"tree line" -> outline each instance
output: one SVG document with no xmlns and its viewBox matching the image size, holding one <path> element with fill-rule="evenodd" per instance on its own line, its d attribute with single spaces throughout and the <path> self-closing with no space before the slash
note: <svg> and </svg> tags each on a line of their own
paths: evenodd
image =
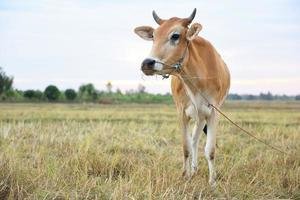
<svg viewBox="0 0 300 200">
<path fill-rule="evenodd" d="M 71 88 L 64 90 L 60 90 L 56 85 L 50 85 L 46 87 L 43 91 L 30 89 L 24 91 L 13 88 L 13 77 L 7 75 L 0 66 L 0 101 L 9 102 L 91 102 L 107 104 L 116 103 L 164 103 L 169 104 L 173 102 L 171 94 L 167 93 L 163 95 L 164 94 L 151 94 L 146 92 L 146 87 L 140 84 L 134 91 L 133 89 L 122 93 L 120 89 L 112 90 L 113 86 L 111 82 L 106 83 L 106 91 L 101 91 L 96 89 L 93 83 L 83 84 L 76 90 Z M 253 95 L 249 94 L 245 95 L 233 94 L 229 94 L 227 98 L 230 100 L 300 100 L 300 95 L 293 96 L 281 95 L 274 95 L 269 92 L 267 93 L 261 93 L 258 95 Z"/>
<path fill-rule="evenodd" d="M 129 90 L 124 93 L 118 88 L 113 92 L 113 86 L 111 82 L 106 83 L 106 91 L 97 90 L 92 83 L 82 84 L 77 90 L 72 88 L 64 90 L 60 90 L 57 86 L 53 85 L 49 85 L 43 90 L 37 90 L 31 89 L 25 90 L 13 89 L 13 77 L 6 74 L 0 66 L 0 101 L 5 102 L 90 102 L 106 104 L 119 103 L 164 103 L 168 104 L 173 102 L 170 94 L 150 94 L 145 91 L 145 86 L 139 84 L 136 89 Z"/>
</svg>

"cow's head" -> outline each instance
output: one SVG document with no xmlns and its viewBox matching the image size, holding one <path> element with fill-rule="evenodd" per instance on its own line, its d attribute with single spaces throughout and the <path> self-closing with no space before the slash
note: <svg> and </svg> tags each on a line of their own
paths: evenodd
<svg viewBox="0 0 300 200">
<path fill-rule="evenodd" d="M 189 27 L 196 14 L 196 9 L 194 9 L 191 15 L 187 18 L 180 18 L 174 17 L 166 20 L 159 18 L 157 14 L 153 10 L 153 17 L 156 22 L 159 26 L 157 29 L 155 29 L 149 26 L 142 26 L 135 28 L 134 32 L 142 38 L 149 41 L 153 41 L 153 45 L 149 56 L 142 61 L 141 69 L 145 75 L 151 75 L 158 74 L 162 75 L 171 73 L 175 70 L 169 67 L 175 64 L 182 57 L 189 41 L 193 40 L 195 36 L 199 33 L 202 28 L 201 24 L 195 23 Z"/>
</svg>

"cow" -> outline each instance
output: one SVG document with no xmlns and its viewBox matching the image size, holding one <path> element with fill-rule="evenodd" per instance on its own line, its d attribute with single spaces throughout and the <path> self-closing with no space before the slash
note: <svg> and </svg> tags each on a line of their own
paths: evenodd
<svg viewBox="0 0 300 200">
<path fill-rule="evenodd" d="M 173 17 L 169 19 L 161 19 L 154 10 L 152 13 L 155 22 L 160 26 L 155 29 L 149 26 L 141 26 L 134 29 L 134 32 L 143 39 L 153 42 L 152 48 L 148 57 L 144 59 L 141 65 L 141 69 L 145 75 L 161 75 L 165 77 L 171 76 L 171 88 L 173 99 L 175 103 L 179 119 L 180 128 L 182 132 L 183 144 L 183 176 L 190 178 L 198 171 L 198 151 L 199 137 L 203 129 L 207 131 L 207 137 L 204 152 L 205 157 L 208 163 L 209 175 L 209 182 L 212 186 L 216 186 L 216 174 L 214 164 L 216 149 L 216 128 L 218 121 L 219 114 L 211 105 L 218 107 L 222 105 L 228 93 L 230 86 L 230 73 L 225 63 L 212 44 L 197 34 L 202 30 L 202 25 L 198 23 L 191 24 L 196 14 L 196 7 L 188 18 L 183 18 Z M 189 131 L 189 126 L 190 122 L 194 122 L 194 126 L 190 135 Z"/>
</svg>

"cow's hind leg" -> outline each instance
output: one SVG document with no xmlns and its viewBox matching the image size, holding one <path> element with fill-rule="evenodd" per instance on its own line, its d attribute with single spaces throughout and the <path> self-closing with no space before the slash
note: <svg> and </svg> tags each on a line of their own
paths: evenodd
<svg viewBox="0 0 300 200">
<path fill-rule="evenodd" d="M 214 168 L 214 164 L 216 145 L 216 133 L 217 119 L 217 115 L 215 112 L 215 110 L 212 110 L 211 116 L 209 118 L 207 124 L 207 139 L 205 149 L 205 156 L 208 162 L 209 172 L 209 184 L 213 186 L 217 185 L 216 184 L 216 173 Z"/>
</svg>

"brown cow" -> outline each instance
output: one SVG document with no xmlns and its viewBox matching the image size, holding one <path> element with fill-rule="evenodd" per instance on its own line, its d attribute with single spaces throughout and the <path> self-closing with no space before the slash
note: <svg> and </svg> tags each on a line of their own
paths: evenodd
<svg viewBox="0 0 300 200">
<path fill-rule="evenodd" d="M 147 26 L 143 26 L 135 28 L 135 33 L 145 40 L 153 41 L 152 49 L 149 56 L 142 63 L 141 70 L 147 75 L 159 74 L 165 76 L 172 75 L 172 79 L 171 83 L 173 98 L 175 102 L 183 135 L 183 153 L 184 157 L 183 164 L 183 175 L 189 177 L 197 172 L 197 167 L 199 136 L 202 129 L 207 125 L 207 139 L 205 147 L 205 156 L 208 162 L 209 172 L 209 184 L 215 185 L 216 174 L 214 166 L 216 139 L 216 127 L 218 119 L 218 114 L 213 108 L 208 105 L 212 104 L 220 108 L 228 93 L 230 85 L 230 74 L 226 65 L 211 43 L 201 37 L 197 36 L 203 27 L 198 23 L 194 23 L 189 27 L 196 14 L 196 8 L 189 18 L 180 18 L 174 17 L 167 20 L 161 19 L 153 10 L 153 16 L 155 20 L 159 25 L 157 29 Z M 191 136 L 188 132 L 188 125 L 191 118 L 195 123 Z"/>
</svg>

